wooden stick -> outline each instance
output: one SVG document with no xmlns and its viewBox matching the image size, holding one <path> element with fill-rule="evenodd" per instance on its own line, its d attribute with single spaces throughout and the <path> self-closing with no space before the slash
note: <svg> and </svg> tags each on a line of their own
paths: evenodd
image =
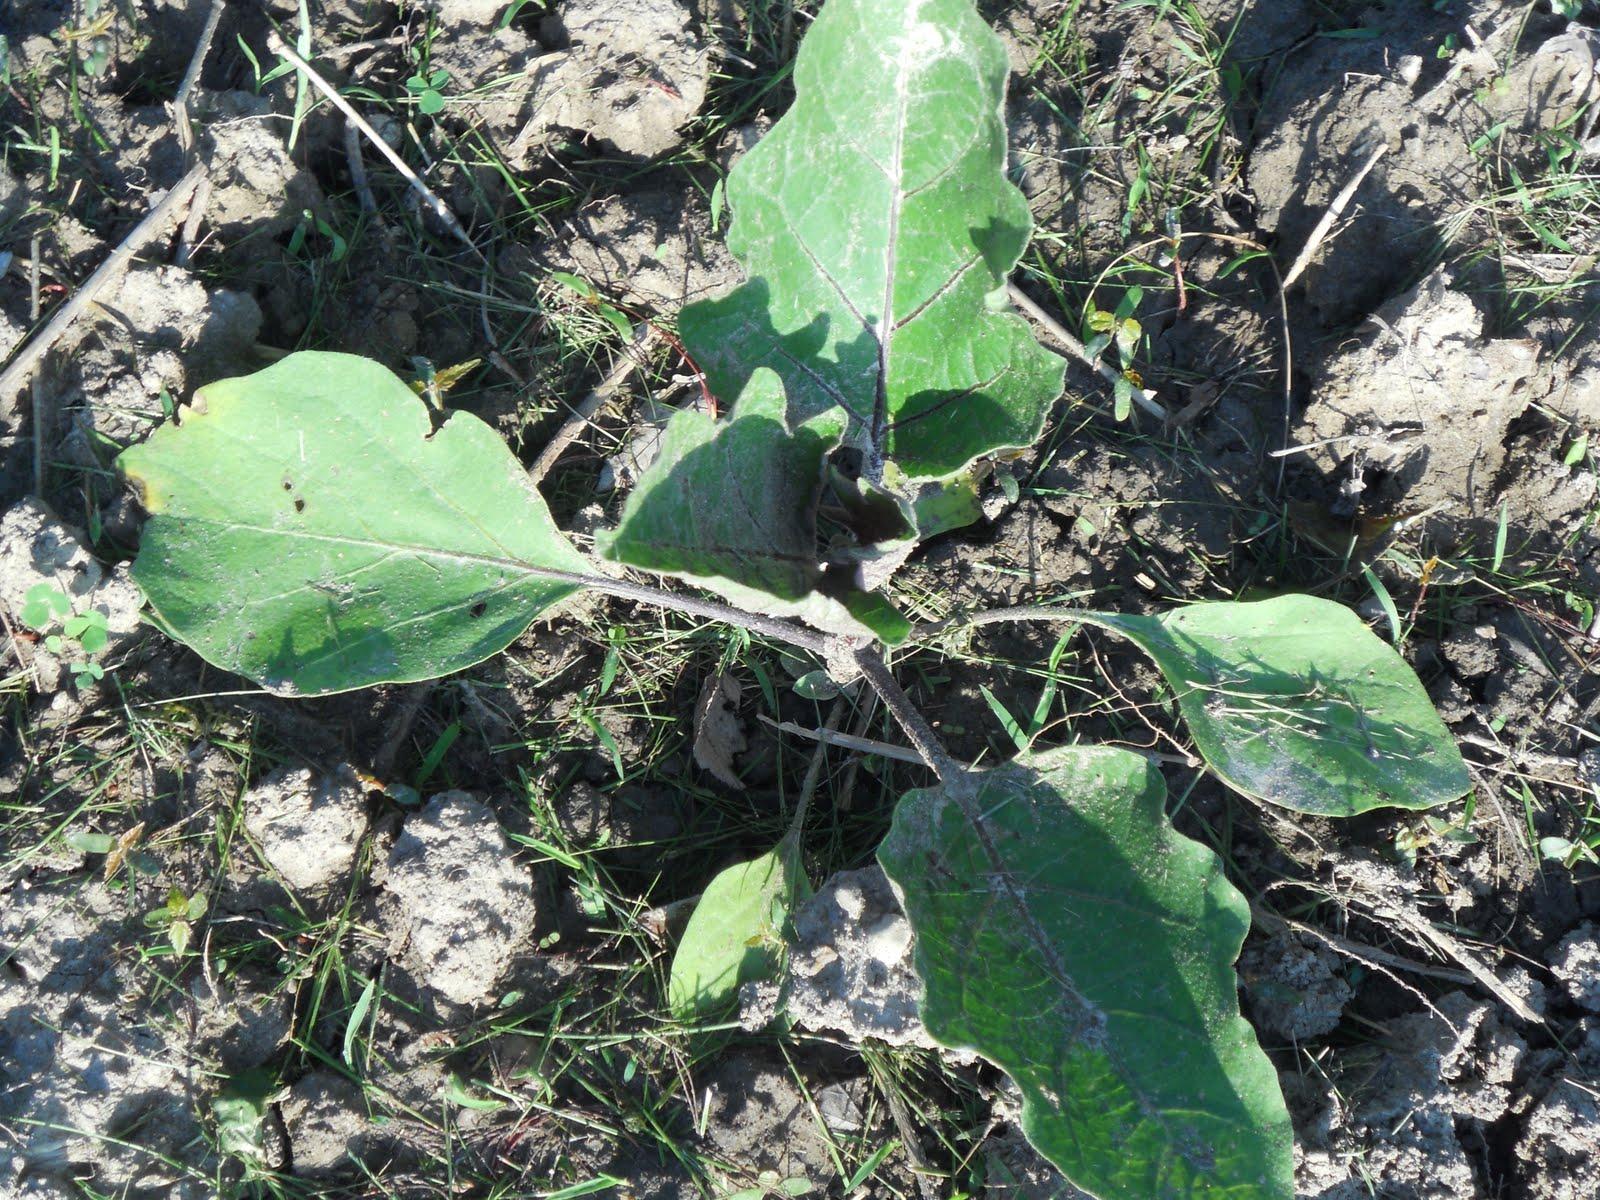
<svg viewBox="0 0 1600 1200">
<path fill-rule="evenodd" d="M 188 98 L 199 78 L 226 6 L 225 0 L 212 0 L 206 23 L 199 38 L 184 76 L 176 93 L 173 107 L 177 134 L 180 147 L 187 157 L 193 147 L 193 134 L 188 111 Z"/>
<path fill-rule="evenodd" d="M 479 260 L 484 257 L 450 208 L 383 139 L 350 103 L 302 57 L 293 50 L 275 30 L 269 30 L 267 37 L 269 48 L 299 70 L 376 148 L 426 202 L 435 215 L 457 239 L 462 242 Z"/>
<path fill-rule="evenodd" d="M 1286 291 L 1304 271 L 1327 236 L 1333 225 L 1348 205 L 1362 182 L 1389 149 L 1388 142 L 1380 142 L 1354 176 L 1334 199 L 1315 227 L 1294 263 L 1282 279 L 1281 289 Z"/>
<path fill-rule="evenodd" d="M 1098 373 L 1115 387 L 1120 383 L 1126 382 L 1122 374 L 1105 362 L 1089 354 L 1083 343 L 1014 283 L 1008 283 L 1008 295 L 1014 304 L 1041 326 L 1064 348 L 1075 358 Z M 1131 398 L 1136 405 L 1148 414 L 1165 423 L 1172 416 L 1154 397 L 1153 393 L 1143 388 L 1131 387 Z"/>
<path fill-rule="evenodd" d="M 195 165 L 138 224 L 79 289 L 59 309 L 44 328 L 27 343 L 12 363 L 0 376 L 0 407 L 13 404 L 44 354 L 54 346 L 93 300 L 123 272 L 135 254 L 160 233 L 207 173 L 205 165 Z"/>
<path fill-rule="evenodd" d="M 654 326 L 641 320 L 636 327 L 633 339 L 622 351 L 606 376 L 571 413 L 541 451 L 528 471 L 531 480 L 537 484 L 548 474 L 562 454 L 605 403 L 617 392 L 630 374 L 640 366 L 653 340 Z"/>
</svg>

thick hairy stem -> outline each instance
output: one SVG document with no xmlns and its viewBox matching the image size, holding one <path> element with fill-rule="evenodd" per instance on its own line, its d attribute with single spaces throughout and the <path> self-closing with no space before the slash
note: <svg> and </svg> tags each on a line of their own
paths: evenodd
<svg viewBox="0 0 1600 1200">
<path fill-rule="evenodd" d="M 949 753 L 933 730 L 894 678 L 876 647 L 868 646 L 855 650 L 854 659 L 868 682 L 900 725 L 924 762 L 933 770 L 943 784 L 953 784 L 966 775 L 966 770 Z"/>
<path fill-rule="evenodd" d="M 913 641 L 953 629 L 1017 621 L 1062 621 L 1092 619 L 1095 614 L 1063 606 L 1041 606 L 1035 605 L 986 610 L 913 626 L 910 636 Z"/>
<path fill-rule="evenodd" d="M 775 618 L 752 613 L 727 605 L 624 580 L 597 575 L 589 575 L 538 568 L 524 568 L 528 576 L 567 583 L 661 608 L 718 621 L 777 639 L 820 655 L 826 654 L 827 640 L 825 635 L 805 627 Z"/>
</svg>

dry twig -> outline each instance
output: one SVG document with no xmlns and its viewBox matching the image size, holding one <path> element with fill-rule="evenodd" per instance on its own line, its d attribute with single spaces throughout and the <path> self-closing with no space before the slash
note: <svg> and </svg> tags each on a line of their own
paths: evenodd
<svg viewBox="0 0 1600 1200">
<path fill-rule="evenodd" d="M 1304 271 L 1328 235 L 1329 231 L 1351 201 L 1360 185 L 1389 149 L 1388 142 L 1380 142 L 1353 177 L 1337 195 L 1312 231 L 1300 253 L 1282 280 L 1281 289 L 1286 291 Z"/>
<path fill-rule="evenodd" d="M 641 365 L 654 339 L 654 326 L 645 320 L 637 323 L 632 341 L 622 351 L 606 376 L 575 408 L 541 451 L 529 469 L 529 477 L 535 483 L 542 481 L 565 451 L 591 421 L 597 412 L 612 398 L 632 372 Z"/>
<path fill-rule="evenodd" d="M 54 346 L 93 300 L 124 271 L 135 254 L 162 232 L 168 222 L 208 173 L 204 165 L 195 165 L 138 224 L 74 294 L 60 308 L 45 327 L 26 344 L 9 367 L 0 376 L 0 405 L 10 405 L 21 392 L 43 355 Z"/>
<path fill-rule="evenodd" d="M 451 209 L 388 144 L 347 100 L 301 56 L 292 49 L 276 31 L 268 31 L 268 45 L 273 51 L 296 68 L 366 137 L 422 198 L 441 223 L 479 259 L 484 257 Z"/>
</svg>

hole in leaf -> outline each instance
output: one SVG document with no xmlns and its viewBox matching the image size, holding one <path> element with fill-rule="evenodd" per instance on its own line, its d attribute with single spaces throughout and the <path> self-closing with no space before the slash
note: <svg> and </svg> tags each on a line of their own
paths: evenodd
<svg viewBox="0 0 1600 1200">
<path fill-rule="evenodd" d="M 475 618 L 480 617 L 486 612 L 487 606 L 487 601 L 480 601 L 472 605 L 469 611 L 469 615 Z"/>
<path fill-rule="evenodd" d="M 294 501 L 294 508 L 296 512 L 303 512 L 306 505 L 305 499 L 297 497 Z"/>
</svg>

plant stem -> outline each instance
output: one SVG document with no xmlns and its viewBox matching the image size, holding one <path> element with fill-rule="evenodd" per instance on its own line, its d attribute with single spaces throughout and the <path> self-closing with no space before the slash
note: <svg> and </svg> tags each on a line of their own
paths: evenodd
<svg viewBox="0 0 1600 1200">
<path fill-rule="evenodd" d="M 966 776 L 966 770 L 949 753 L 933 730 L 895 679 L 875 646 L 867 646 L 854 651 L 854 659 L 865 677 L 898 722 L 923 760 L 946 786 Z"/>
<path fill-rule="evenodd" d="M 1059 606 L 1033 605 L 986 610 L 914 626 L 909 637 L 915 640 L 956 628 L 964 628 L 1006 622 L 1041 621 L 1092 620 L 1097 615 L 1086 610 Z"/>
<path fill-rule="evenodd" d="M 566 583 L 622 598 L 720 622 L 772 637 L 820 655 L 825 655 L 827 644 L 825 635 L 800 625 L 767 616 L 747 612 L 731 606 L 620 579 L 523 566 L 522 570 L 532 577 Z"/>
</svg>

